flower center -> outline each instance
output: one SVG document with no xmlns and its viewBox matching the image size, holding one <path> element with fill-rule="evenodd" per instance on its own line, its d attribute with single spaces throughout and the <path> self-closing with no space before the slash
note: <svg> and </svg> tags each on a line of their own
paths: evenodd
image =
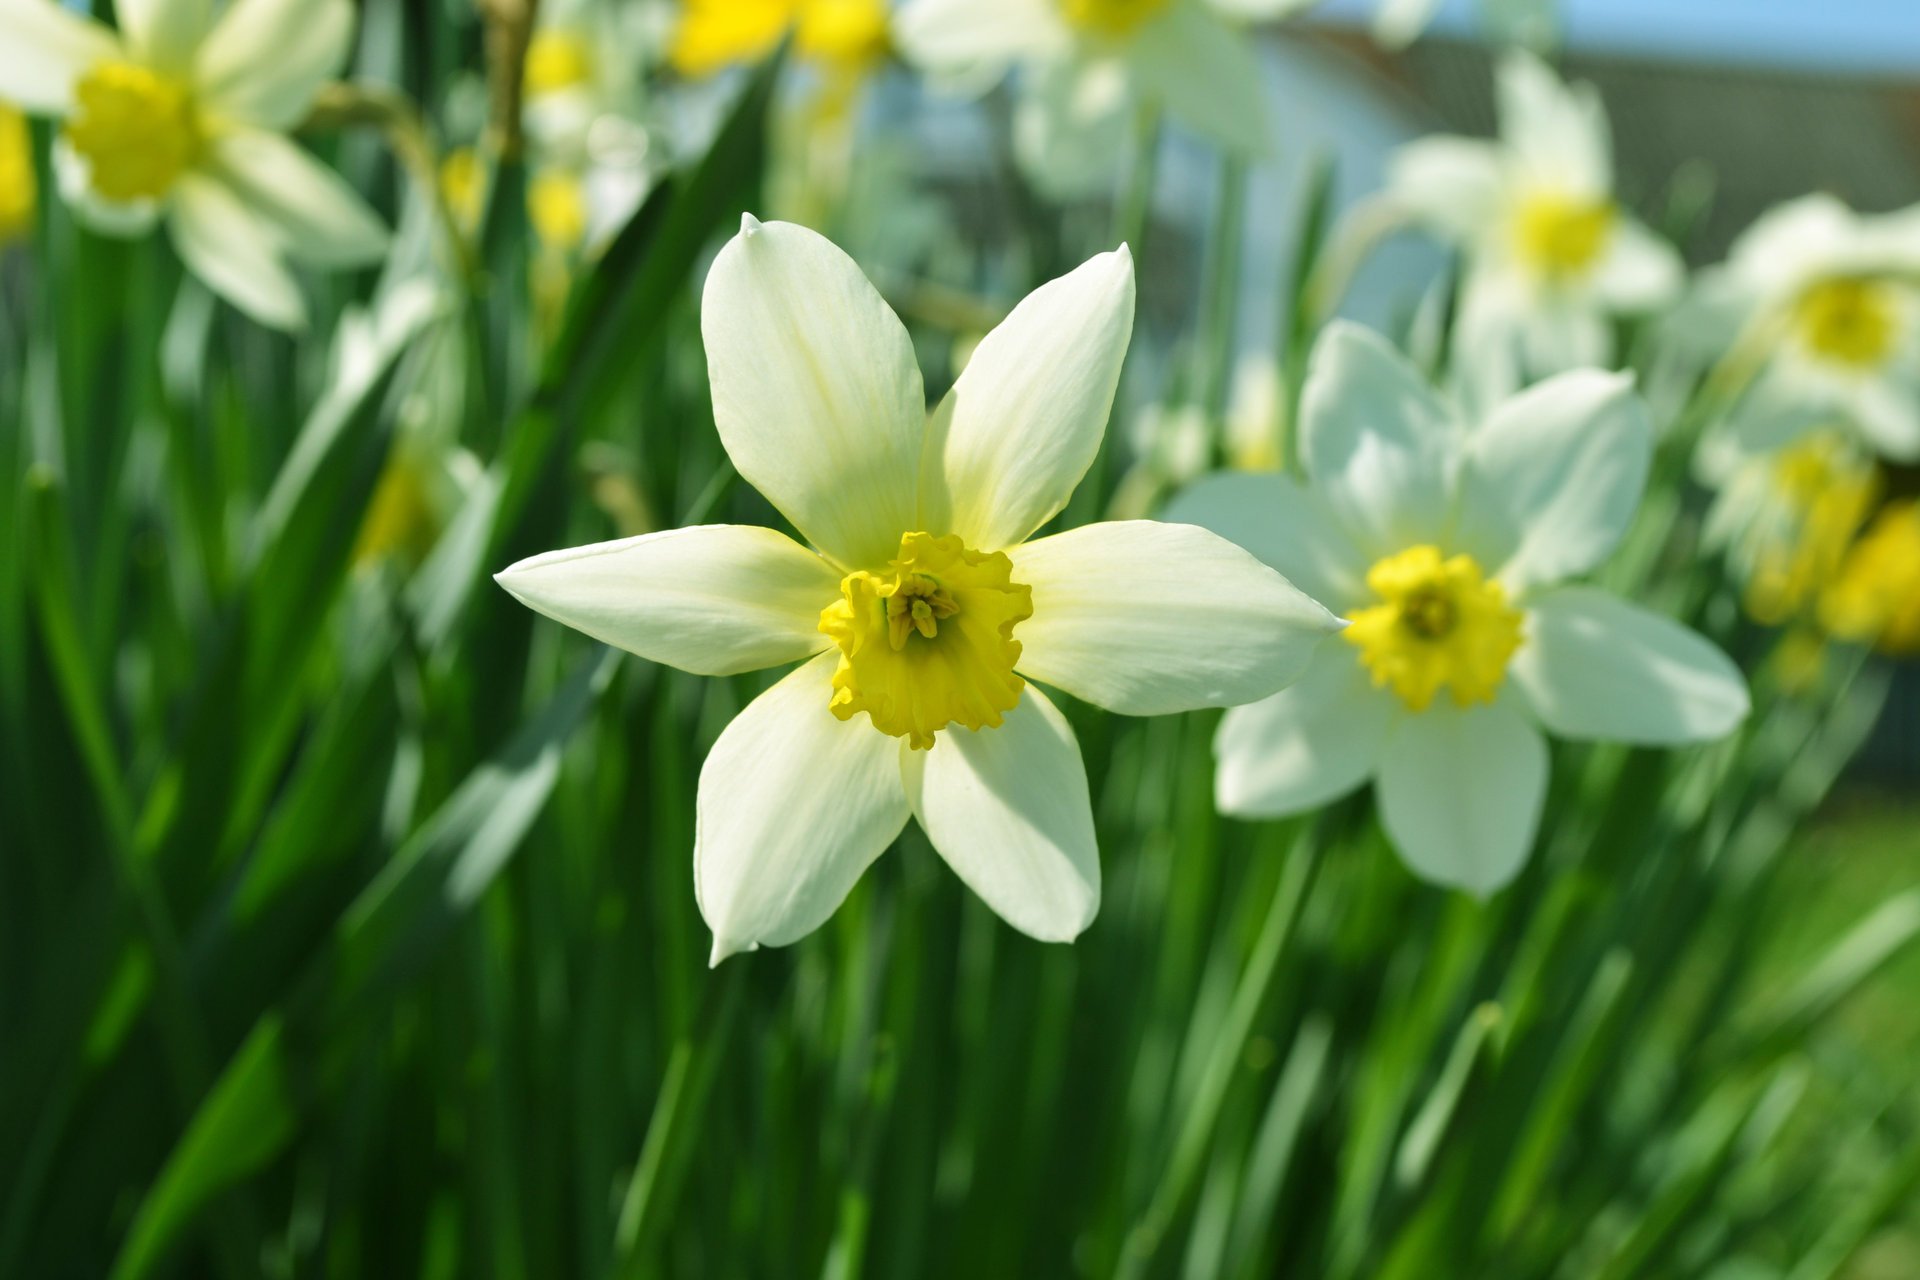
<svg viewBox="0 0 1920 1280">
<path fill-rule="evenodd" d="M 1005 554 L 968 551 L 957 536 L 936 537 L 923 531 L 903 535 L 899 556 L 880 572 L 855 571 L 842 579 L 842 598 L 822 611 L 818 630 L 835 640 L 841 652 L 830 710 L 844 721 L 865 710 L 876 729 L 893 736 L 906 736 L 912 749 L 930 749 L 937 731 L 955 723 L 971 729 L 1000 725 L 1003 713 L 1016 706 L 1024 682 L 1012 671 L 1022 648 L 1011 636 L 1014 626 L 1032 615 L 1031 588 L 1011 581 L 1012 563 Z"/>
<path fill-rule="evenodd" d="M 1883 362 L 1894 346 L 1897 312 L 1888 287 L 1867 279 L 1842 278 L 1818 282 L 1801 294 L 1795 309 L 1797 326 L 1807 347 L 1818 355 L 1838 363 L 1858 367 L 1873 367 Z"/>
<path fill-rule="evenodd" d="M 886 7 L 882 0 L 804 0 L 799 10 L 796 37 L 797 48 L 805 57 L 856 70 L 874 65 L 884 57 L 889 47 Z"/>
<path fill-rule="evenodd" d="M 0 102 L 0 246 L 27 232 L 32 223 L 36 198 L 36 183 L 32 160 L 30 139 L 25 119 L 19 111 Z"/>
<path fill-rule="evenodd" d="M 93 189 L 109 201 L 124 202 L 163 197 L 200 151 L 202 132 L 187 88 L 141 67 L 126 63 L 110 62 L 97 65 L 80 79 L 75 89 L 76 110 L 66 125 L 65 137 L 74 150 L 88 161 Z"/>
<path fill-rule="evenodd" d="M 588 42 L 576 32 L 551 29 L 537 32 L 529 43 L 524 61 L 523 84 L 525 94 L 529 99 L 565 91 L 590 83 L 594 70 L 594 53 Z"/>
<path fill-rule="evenodd" d="M 1147 21 L 1167 7 L 1169 0 L 1060 0 L 1062 10 L 1069 23 L 1086 34 L 1113 38 L 1129 36 Z"/>
<path fill-rule="evenodd" d="M 1610 202 L 1567 196 L 1556 192 L 1542 191 L 1527 195 L 1520 203 L 1515 226 L 1519 256 L 1541 276 L 1554 280 L 1565 280 L 1583 274 L 1596 263 L 1607 245 L 1617 213 Z"/>
<path fill-rule="evenodd" d="M 1383 602 L 1354 612 L 1343 637 L 1357 647 L 1376 687 L 1390 687 L 1414 711 L 1426 710 L 1441 687 L 1448 687 L 1457 706 L 1492 701 L 1521 638 L 1522 613 L 1509 604 L 1500 583 L 1486 580 L 1478 563 L 1466 554 L 1443 559 L 1437 547 L 1423 544 L 1377 561 L 1368 572 L 1367 585 Z"/>
</svg>

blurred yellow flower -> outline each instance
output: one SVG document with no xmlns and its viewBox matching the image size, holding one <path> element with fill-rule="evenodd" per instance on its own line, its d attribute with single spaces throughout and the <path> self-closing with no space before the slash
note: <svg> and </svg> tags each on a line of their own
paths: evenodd
<svg viewBox="0 0 1920 1280">
<path fill-rule="evenodd" d="M 569 253 L 579 248 L 585 239 L 589 218 L 588 204 L 582 180 L 576 173 L 563 169 L 546 169 L 535 174 L 529 182 L 527 194 L 528 216 L 534 232 L 543 245 L 550 249 Z"/>
<path fill-rule="evenodd" d="M 439 183 L 442 196 L 454 219 L 464 231 L 471 232 L 478 224 L 482 211 L 486 187 L 485 168 L 476 150 L 470 147 L 462 147 L 449 152 L 442 161 L 439 173 Z"/>
<path fill-rule="evenodd" d="M 25 235 L 30 229 L 36 205 L 37 188 L 29 134 L 24 116 L 17 109 L 0 102 L 0 245 Z"/>
<path fill-rule="evenodd" d="M 1870 512 L 1880 490 L 1877 472 L 1838 432 L 1826 431 L 1811 435 L 1781 451 L 1770 462 L 1769 475 L 1771 516 L 1757 523 L 1743 603 L 1748 614 L 1763 625 L 1781 625 L 1810 608 L 1824 585 L 1833 581 L 1855 535 Z"/>
<path fill-rule="evenodd" d="M 826 64 L 834 70 L 857 74 L 872 69 L 890 48 L 885 0 L 686 0 L 670 53 L 671 64 L 683 75 L 701 78 L 732 65 L 756 60 L 770 52 L 790 28 L 795 32 L 795 46 L 801 57 Z"/>
<path fill-rule="evenodd" d="M 1838 638 L 1869 644 L 1885 652 L 1902 656 L 1920 654 L 1920 500 L 1909 499 L 1888 504 L 1852 549 L 1820 598 L 1820 619 L 1827 630 Z"/>
<path fill-rule="evenodd" d="M 524 66 L 524 92 L 529 99 L 566 91 L 592 83 L 595 67 L 594 51 L 586 38 L 577 31 L 559 28 L 547 28 L 536 32 L 529 43 Z"/>
</svg>

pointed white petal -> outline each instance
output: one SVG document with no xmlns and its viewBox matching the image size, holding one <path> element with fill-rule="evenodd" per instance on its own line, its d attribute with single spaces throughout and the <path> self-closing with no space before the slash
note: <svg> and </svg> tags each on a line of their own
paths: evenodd
<svg viewBox="0 0 1920 1280">
<path fill-rule="evenodd" d="M 1246 38 L 1196 2 L 1177 0 L 1163 16 L 1144 25 L 1129 43 L 1126 54 L 1144 96 L 1158 99 L 1176 120 L 1216 143 L 1255 161 L 1268 158 L 1273 149 L 1273 113 L 1258 63 Z"/>
<path fill-rule="evenodd" d="M 90 163 L 72 148 L 64 136 L 56 135 L 51 145 L 51 163 L 60 194 L 79 222 L 98 234 L 111 237 L 128 238 L 143 235 L 150 231 L 162 212 L 161 204 L 153 200 L 112 201 L 93 190 Z"/>
<path fill-rule="evenodd" d="M 172 240 L 185 265 L 216 292 L 264 325 L 284 329 L 300 329 L 306 322 L 306 309 L 298 285 L 283 262 L 284 245 L 276 229 L 225 185 L 198 174 L 185 176 L 176 185 L 169 220 Z"/>
<path fill-rule="evenodd" d="M 1399 49 L 1411 44 L 1425 32 L 1440 8 L 1441 0 L 1381 0 L 1373 25 L 1375 40 L 1387 49 Z"/>
<path fill-rule="evenodd" d="M 702 768 L 698 790 L 694 869 L 697 902 L 714 937 L 713 963 L 739 951 L 794 942 L 822 924 L 843 901 L 864 870 L 888 847 L 903 827 L 910 812 L 900 773 L 898 740 L 874 731 L 864 718 L 841 722 L 828 709 L 837 654 L 823 654 L 795 670 L 753 701 L 723 731 Z"/>
<path fill-rule="evenodd" d="M 1399 711 L 1393 694 L 1373 688 L 1354 648 L 1336 639 L 1322 645 L 1298 683 L 1265 700 L 1227 711 L 1214 741 L 1216 805 L 1224 813 L 1246 818 L 1270 818 L 1308 811 L 1354 790 L 1375 771 Z"/>
<path fill-rule="evenodd" d="M 1610 309 L 1629 313 L 1655 311 L 1676 301 L 1685 283 L 1685 266 L 1676 248 L 1636 220 L 1622 218 L 1611 234 L 1605 258 L 1596 266 L 1592 284 L 1593 293 Z"/>
<path fill-rule="evenodd" d="M 1014 548 L 1014 580 L 1032 586 L 1033 616 L 1014 631 L 1023 648 L 1018 671 L 1120 714 L 1156 715 L 1253 701 L 1277 691 L 1301 674 L 1318 643 L 1342 625 L 1332 615 L 1242 548 L 1203 528 L 1145 520 L 1092 524 Z"/>
<path fill-rule="evenodd" d="M 1050 0 L 908 0 L 894 15 L 891 33 L 907 61 L 924 70 L 942 73 L 966 73 L 982 67 L 1006 68 L 1016 61 L 1053 59 L 1066 56 L 1072 45 L 1072 35 Z"/>
<path fill-rule="evenodd" d="M 1301 404 L 1301 458 L 1311 481 L 1371 561 L 1414 544 L 1444 539 L 1450 516 L 1461 431 L 1456 416 L 1417 369 L 1378 334 L 1348 321 L 1331 323 L 1314 348 Z"/>
<path fill-rule="evenodd" d="M 1337 612 L 1347 612 L 1367 598 L 1364 577 L 1370 562 L 1344 530 L 1322 496 L 1290 477 L 1279 473 L 1219 472 L 1201 478 L 1178 494 L 1161 513 L 1162 520 L 1207 528 L 1247 549 L 1309 595 Z"/>
<path fill-rule="evenodd" d="M 703 675 L 728 675 L 795 661 L 828 648 L 829 640 L 817 630 L 820 613 L 837 596 L 839 574 L 817 555 L 774 530 L 750 526 L 714 525 L 672 530 L 552 552 L 522 560 L 495 577 L 501 586 L 535 611 L 644 658 Z"/>
<path fill-rule="evenodd" d="M 1896 381 L 1878 377 L 1853 388 L 1847 397 L 1849 411 L 1861 434 L 1873 449 L 1896 463 L 1920 463 L 1920 389 L 1909 380 Z"/>
<path fill-rule="evenodd" d="M 1620 542 L 1638 508 L 1652 458 L 1652 428 L 1644 403 L 1634 391 L 1631 376 L 1588 369 L 1557 375 L 1500 404 L 1468 440 L 1467 462 L 1461 479 L 1459 543 L 1475 552 L 1512 590 L 1555 581 L 1593 568 Z"/>
<path fill-rule="evenodd" d="M 1570 585 L 1530 597 L 1526 639 L 1512 661 L 1511 674 L 1539 719 L 1554 734 L 1571 739 L 1666 745 L 1716 740 L 1732 731 L 1750 712 L 1749 694 L 1743 674 L 1721 650 L 1689 628 L 1594 588 Z"/>
<path fill-rule="evenodd" d="M 73 85 L 92 65 L 123 56 L 112 33 L 99 24 L 77 16 L 50 0 L 0 0 L 0 87 L 5 99 L 28 113 L 63 115 L 71 109 Z"/>
<path fill-rule="evenodd" d="M 1612 187 L 1611 133 L 1604 108 L 1591 84 L 1566 84 L 1536 55 L 1517 49 L 1505 53 L 1497 71 L 1497 90 L 1501 135 L 1532 182 L 1547 185 L 1569 194 L 1606 195 Z"/>
<path fill-rule="evenodd" d="M 280 134 L 255 129 L 234 131 L 220 138 L 211 149 L 215 172 L 279 229 L 289 254 L 322 267 L 350 268 L 378 262 L 387 250 L 389 235 L 379 218 L 340 176 Z"/>
<path fill-rule="evenodd" d="M 1064 718 L 1039 689 L 1029 686 L 999 727 L 970 730 L 954 727 L 940 733 L 931 751 L 902 750 L 902 763 L 914 813 L 937 851 L 967 885 L 1003 919 L 1027 935 L 1043 941 L 1070 942 L 1092 922 L 1100 901 L 1100 872 L 1087 781 L 1077 741 Z"/>
<path fill-rule="evenodd" d="M 120 32 L 129 49 L 141 63 L 172 76 L 183 77 L 191 73 L 194 56 L 208 29 L 211 9 L 208 0 L 116 0 L 115 13 Z"/>
<path fill-rule="evenodd" d="M 1409 868 L 1423 880 L 1485 896 L 1509 884 L 1523 866 L 1534 841 L 1547 782 L 1548 755 L 1543 738 L 1518 710 L 1502 702 L 1462 709 L 1443 697 L 1423 712 L 1406 715 L 1392 733 L 1380 765 L 1376 792 L 1384 827 Z"/>
<path fill-rule="evenodd" d="M 1425 226 L 1461 244 L 1472 244 L 1486 236 L 1498 217 L 1505 200 L 1506 178 L 1497 144 L 1476 139 L 1434 135 L 1408 144 L 1395 151 L 1388 161 L 1387 187 L 1390 201 Z"/>
<path fill-rule="evenodd" d="M 901 535 L 916 529 L 916 492 L 926 413 L 921 379 L 907 331 L 851 259 L 826 239 L 803 227 L 781 222 L 760 223 L 749 216 L 718 256 L 705 283 L 702 317 L 716 423 L 727 451 L 742 476 L 780 509 L 813 544 L 850 567 L 878 568 L 898 554 Z"/>
<path fill-rule="evenodd" d="M 274 129 L 291 129 L 306 115 L 320 87 L 344 68 L 351 50 L 355 14 L 350 0 L 234 0 L 218 20 L 200 51 L 196 80 L 203 98 L 223 116 L 248 124 Z"/>
<path fill-rule="evenodd" d="M 1124 245 L 1035 290 L 982 341 L 931 419 L 923 466 L 918 528 L 955 531 L 972 547 L 992 550 L 1016 544 L 1063 508 L 1100 447 L 1132 328 L 1135 278 L 1130 254 Z"/>
</svg>

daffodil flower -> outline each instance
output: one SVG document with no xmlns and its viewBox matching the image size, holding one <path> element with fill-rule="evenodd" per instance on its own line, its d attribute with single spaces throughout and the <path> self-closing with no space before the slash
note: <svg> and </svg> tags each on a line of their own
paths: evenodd
<svg viewBox="0 0 1920 1280">
<path fill-rule="evenodd" d="M 1576 368 L 1608 365 L 1612 355 L 1611 317 L 1660 309 L 1679 295 L 1685 273 L 1677 251 L 1625 212 L 1614 198 L 1610 132 L 1603 106 L 1590 85 L 1567 86 L 1533 55 L 1514 51 L 1497 68 L 1497 96 L 1501 136 L 1498 142 L 1447 136 L 1426 138 L 1403 147 L 1390 161 L 1385 201 L 1390 209 L 1458 248 L 1466 259 L 1458 347 L 1474 363 L 1464 372 L 1487 402 L 1535 378 Z"/>
<path fill-rule="evenodd" d="M 0 101 L 0 247 L 26 235 L 31 227 L 37 203 L 37 188 L 29 135 L 25 119 L 17 109 Z"/>
<path fill-rule="evenodd" d="M 304 324 L 305 306 L 287 259 L 340 268 L 371 264 L 384 254 L 388 236 L 377 218 L 344 182 L 284 136 L 304 118 L 321 86 L 347 59 L 354 25 L 349 0 L 235 0 L 213 18 L 208 0 L 120 0 L 118 32 L 71 13 L 49 0 L 0 0 L 0 94 L 30 111 L 63 120 L 53 156 L 62 194 L 86 223 L 106 234 L 137 235 L 164 217 L 182 261 L 210 287 L 265 324 L 292 329 Z"/>
<path fill-rule="evenodd" d="M 1818 610 L 1822 626 L 1835 637 L 1870 645 L 1889 654 L 1910 657 L 1920 653 L 1920 501 L 1909 498 L 1888 504 L 1850 550 L 1836 577 L 1824 589 Z"/>
<path fill-rule="evenodd" d="M 1873 451 L 1900 462 L 1920 461 L 1920 206 L 1895 214 L 1862 217 L 1831 196 L 1813 195 L 1787 203 L 1763 216 L 1737 240 L 1725 265 L 1702 273 L 1694 296 L 1678 318 L 1677 336 L 1708 339 L 1759 367 L 1727 424 L 1734 441 L 1752 453 L 1767 453 L 1810 429 L 1843 422 Z"/>
<path fill-rule="evenodd" d="M 755 61 L 769 54 L 789 31 L 793 32 L 796 55 L 838 76 L 857 77 L 873 70 L 891 49 L 886 0 L 684 0 L 679 23 L 669 50 L 670 63 L 683 75 L 702 78 L 739 63 Z"/>
<path fill-rule="evenodd" d="M 926 72 L 974 83 L 1019 68 L 1024 80 L 1014 135 L 1024 163 L 1043 187 L 1066 193 L 1111 175 L 1126 133 L 1126 106 L 1136 100 L 1154 101 L 1178 121 L 1219 145 L 1256 160 L 1271 151 L 1273 110 L 1264 93 L 1259 65 L 1238 23 L 1282 17 L 1306 6 L 1301 0 L 909 0 L 895 17 L 896 35 L 905 57 Z"/>
<path fill-rule="evenodd" d="M 1485 895 L 1517 875 L 1533 842 L 1548 778 L 1543 728 L 1563 738 L 1657 745 L 1708 741 L 1730 732 L 1749 711 L 1746 683 L 1726 655 L 1691 630 L 1592 587 L 1564 583 L 1598 564 L 1624 533 L 1640 500 L 1653 449 L 1650 422 L 1626 375 L 1577 370 L 1551 378 L 1502 403 L 1472 427 L 1406 360 L 1372 332 L 1343 323 L 1331 327 L 1313 354 L 1298 437 L 1307 484 L 1282 475 L 1218 475 L 1201 481 L 1173 502 L 1166 517 L 1203 524 L 1239 541 L 1352 622 L 1338 640 L 1327 642 L 1295 688 L 1226 714 L 1216 741 L 1218 807 L 1230 814 L 1259 818 L 1307 811 L 1373 780 L 1384 828 L 1408 865 L 1423 878 Z"/>
<path fill-rule="evenodd" d="M 722 732 L 700 773 L 695 844 L 696 899 L 714 935 L 713 957 L 799 939 L 824 921 L 913 815 L 955 872 L 1006 921 L 1037 939 L 1070 941 L 1094 918 L 1101 884 L 1087 782 L 1073 732 L 1035 680 L 1122 714 L 1151 715 L 1251 701 L 1285 686 L 1338 621 L 1241 548 L 1201 528 L 1144 521 L 1097 524 L 1032 539 L 1063 507 L 1099 448 L 1128 341 L 1135 289 L 1128 251 L 1107 252 L 1029 295 L 982 343 L 950 392 L 929 415 L 908 333 L 848 256 L 801 226 L 748 219 L 715 261 L 705 287 L 702 321 L 718 432 L 735 466 L 806 538 L 811 548 L 770 529 L 729 525 L 686 528 L 541 555 L 509 567 L 497 580 L 531 608 L 635 654 L 700 674 L 723 675 L 800 662 Z"/>
</svg>

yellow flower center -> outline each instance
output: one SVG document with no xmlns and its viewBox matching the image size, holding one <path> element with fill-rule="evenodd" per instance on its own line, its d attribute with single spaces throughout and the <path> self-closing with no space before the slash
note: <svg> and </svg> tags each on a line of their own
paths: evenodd
<svg viewBox="0 0 1920 1280">
<path fill-rule="evenodd" d="M 886 7 L 882 0 L 802 0 L 796 32 L 796 46 L 804 57 L 830 63 L 848 70 L 863 70 L 878 63 L 888 52 L 889 39 Z"/>
<path fill-rule="evenodd" d="M 524 93 L 529 99 L 565 91 L 590 83 L 595 69 L 594 51 L 588 41 L 575 32 L 549 28 L 536 33 L 529 43 L 525 57 L 523 77 Z"/>
<path fill-rule="evenodd" d="M 1086 34 L 1111 38 L 1127 37 L 1167 7 L 1169 0 L 1060 0 L 1062 10 L 1069 23 Z"/>
<path fill-rule="evenodd" d="M 912 749 L 930 749 L 937 731 L 955 723 L 971 729 L 1000 725 L 1003 714 L 1016 706 L 1024 683 L 1013 671 L 1023 647 L 1011 637 L 1014 626 L 1032 615 L 1031 588 L 1011 581 L 1012 563 L 1005 554 L 967 550 L 959 537 L 914 532 L 903 535 L 899 555 L 881 572 L 856 571 L 842 579 L 842 598 L 822 611 L 818 629 L 836 642 L 841 653 L 830 710 L 844 721 L 865 710 L 876 729 L 893 736 L 906 736 Z"/>
<path fill-rule="evenodd" d="M 1858 367 L 1872 367 L 1884 362 L 1894 345 L 1898 311 L 1887 285 L 1867 279 L 1841 278 L 1816 283 L 1802 293 L 1795 307 L 1795 320 L 1805 345 L 1815 354 L 1841 364 Z"/>
<path fill-rule="evenodd" d="M 1617 213 L 1611 202 L 1568 196 L 1553 191 L 1539 191 L 1526 196 L 1520 203 L 1514 228 L 1519 256 L 1539 275 L 1558 282 L 1581 275 L 1596 264 L 1608 244 Z"/>
<path fill-rule="evenodd" d="M 25 234 L 32 224 L 37 192 L 30 137 L 24 116 L 18 110 L 0 102 L 0 245 Z"/>
<path fill-rule="evenodd" d="M 1448 687 L 1457 706 L 1492 701 L 1504 677 L 1509 660 L 1521 643 L 1522 613 L 1509 604 L 1500 583 L 1487 580 L 1473 558 L 1463 554 L 1444 559 L 1436 547 L 1423 544 L 1377 561 L 1368 572 L 1367 585 L 1383 602 L 1354 612 L 1343 638 L 1357 647 L 1376 687 L 1389 687 L 1414 711 L 1426 710 L 1441 687 Z"/>
<path fill-rule="evenodd" d="M 81 78 L 75 89 L 76 109 L 65 127 L 66 140 L 89 164 L 92 186 L 104 199 L 119 202 L 162 198 L 198 155 L 203 133 L 187 88 L 133 64 L 111 62 L 98 65 Z"/>
</svg>

